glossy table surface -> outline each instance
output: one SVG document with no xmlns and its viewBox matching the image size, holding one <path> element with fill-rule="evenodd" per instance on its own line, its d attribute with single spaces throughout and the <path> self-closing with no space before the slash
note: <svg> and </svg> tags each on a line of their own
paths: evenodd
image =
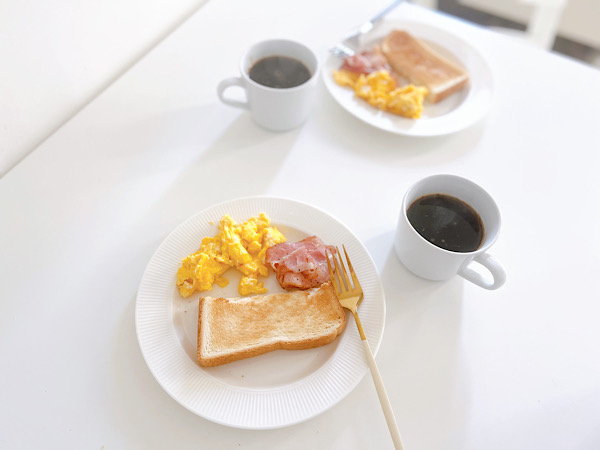
<svg viewBox="0 0 600 450">
<path fill-rule="evenodd" d="M 488 62 L 494 78 L 494 102 L 483 121 L 447 136 L 417 138 L 386 133 L 357 120 L 334 101 L 323 85 L 312 115 L 300 129 L 274 134 L 256 127 L 245 112 L 220 104 L 214 88 L 221 79 L 236 75 L 238 59 L 249 43 L 272 37 L 297 38 L 326 57 L 326 48 L 387 3 L 305 2 L 294 5 L 272 1 L 211 1 L 0 180 L 0 311 L 2 378 L 0 417 L 0 448 L 313 448 L 356 449 L 393 447 L 370 375 L 366 373 L 354 390 L 322 414 L 292 426 L 269 430 L 239 429 L 216 424 L 185 409 L 160 387 L 143 359 L 136 336 L 135 311 L 139 282 L 151 257 L 169 233 L 193 214 L 218 203 L 241 197 L 262 195 L 289 198 L 323 209 L 344 224 L 368 250 L 378 270 L 386 298 L 385 330 L 376 358 L 407 449 L 504 449 L 508 448 L 591 449 L 600 447 L 599 283 L 600 259 L 599 148 L 600 72 L 567 59 L 532 48 L 461 21 L 405 3 L 388 17 L 422 22 L 454 34 L 480 52 Z M 502 231 L 491 252 L 506 266 L 508 282 L 496 291 L 483 290 L 458 277 L 435 283 L 411 275 L 396 258 L 392 245 L 403 192 L 418 179 L 435 173 L 453 173 L 476 181 L 494 197 L 502 213 Z"/>
</svg>

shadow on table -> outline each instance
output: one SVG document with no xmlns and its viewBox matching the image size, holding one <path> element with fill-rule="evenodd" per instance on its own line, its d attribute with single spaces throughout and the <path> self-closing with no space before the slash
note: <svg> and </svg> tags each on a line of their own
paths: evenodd
<svg viewBox="0 0 600 450">
<path fill-rule="evenodd" d="M 376 160 L 384 163 L 402 161 L 404 166 L 413 166 L 417 167 L 441 164 L 459 159 L 475 149 L 482 138 L 485 129 L 483 120 L 461 131 L 449 135 L 428 137 L 415 137 L 396 134 L 377 129 L 355 117 L 345 110 L 333 99 L 324 86 L 320 86 L 320 100 L 314 112 L 314 119 L 319 129 L 321 139 L 333 141 L 349 152 L 363 155 L 370 160 Z"/>
<path fill-rule="evenodd" d="M 273 133 L 257 127 L 246 113 L 241 112 L 232 119 L 230 111 L 209 104 L 201 107 L 184 109 L 160 115 L 150 115 L 120 128 L 100 128 L 104 131 L 94 138 L 94 149 L 85 151 L 102 152 L 102 158 L 114 167 L 115 173 L 107 173 L 104 183 L 109 185 L 111 177 L 123 180 L 114 189 L 115 193 L 108 208 L 126 210 L 139 217 L 138 222 L 142 227 L 151 224 L 164 236 L 187 218 L 209 206 L 234 198 L 258 195 L 268 192 L 274 180 L 280 173 L 301 129 L 283 133 Z M 115 149 L 104 136 L 109 133 L 122 135 L 119 140 L 126 143 Z"/>
<path fill-rule="evenodd" d="M 191 122 L 184 126 L 185 138 L 178 137 L 172 157 L 179 157 L 188 161 L 184 170 L 176 174 L 153 207 L 168 212 L 185 201 L 191 214 L 201 210 L 208 206 L 233 198 L 265 194 L 280 171 L 301 130 L 294 130 L 284 133 L 276 133 L 265 130 L 254 124 L 247 113 L 241 112 L 232 122 L 230 113 L 224 116 L 219 108 L 211 107 L 192 113 L 199 120 L 210 120 L 211 126 L 205 125 L 196 131 Z M 163 166 L 156 164 L 156 171 L 165 170 L 169 163 L 165 160 Z M 181 192 L 190 193 L 182 199 Z"/>
<path fill-rule="evenodd" d="M 428 436 L 427 448 L 442 448 L 446 446 L 445 439 L 466 429 L 467 424 L 461 423 L 468 414 L 469 402 L 468 373 L 461 346 L 461 324 L 463 308 L 463 294 L 464 280 L 458 276 L 444 282 L 435 282 L 419 278 L 407 270 L 398 259 L 393 248 L 394 231 L 390 231 L 365 243 L 375 260 L 379 261 L 380 273 L 386 296 L 386 325 L 381 347 L 377 357 L 389 393 L 397 402 L 394 406 L 398 422 L 409 429 L 416 430 L 422 429 L 421 437 Z M 427 433 L 426 427 L 434 428 L 436 433 Z"/>
</svg>

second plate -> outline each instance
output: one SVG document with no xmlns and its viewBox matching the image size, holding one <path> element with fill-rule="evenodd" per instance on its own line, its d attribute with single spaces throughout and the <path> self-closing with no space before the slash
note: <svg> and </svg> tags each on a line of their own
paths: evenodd
<svg viewBox="0 0 600 450">
<path fill-rule="evenodd" d="M 364 36 L 362 47 L 368 50 L 394 29 L 405 30 L 426 43 L 445 57 L 466 69 L 470 78 L 469 85 L 461 91 L 436 104 L 425 103 L 421 119 L 410 119 L 379 110 L 354 95 L 351 89 L 337 85 L 333 79 L 333 71 L 341 67 L 342 59 L 332 55 L 328 56 L 322 70 L 325 86 L 337 102 L 347 111 L 364 122 L 377 128 L 396 134 L 412 136 L 432 136 L 448 134 L 461 130 L 475 123 L 485 115 L 491 105 L 493 96 L 493 79 L 491 71 L 486 61 L 472 46 L 450 33 L 423 23 L 397 20 L 390 20 L 381 24 L 372 32 Z"/>
</svg>

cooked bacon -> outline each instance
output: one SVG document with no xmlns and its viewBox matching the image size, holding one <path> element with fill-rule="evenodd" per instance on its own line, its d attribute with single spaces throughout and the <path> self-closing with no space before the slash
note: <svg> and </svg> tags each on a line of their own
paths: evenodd
<svg viewBox="0 0 600 450">
<path fill-rule="evenodd" d="M 387 62 L 386 58 L 376 49 L 371 49 L 345 58 L 340 70 L 342 70 L 362 74 L 368 74 L 376 71 L 383 70 L 391 71 L 390 67 Z"/>
<path fill-rule="evenodd" d="M 285 289 L 307 289 L 318 286 L 330 279 L 326 260 L 326 250 L 333 254 L 337 253 L 335 247 L 330 245 L 326 245 L 318 236 L 313 236 L 297 242 L 285 242 L 271 247 L 267 250 L 265 261 L 274 269 L 278 281 L 281 287 Z"/>
</svg>

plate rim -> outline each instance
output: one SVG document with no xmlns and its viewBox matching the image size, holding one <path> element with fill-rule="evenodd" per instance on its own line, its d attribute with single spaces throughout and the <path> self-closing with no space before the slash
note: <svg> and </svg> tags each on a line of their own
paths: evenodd
<svg viewBox="0 0 600 450">
<path fill-rule="evenodd" d="M 286 197 L 262 195 L 229 199 L 209 206 L 190 216 L 169 232 L 159 245 L 149 260 L 140 281 L 136 295 L 135 318 L 136 337 L 144 360 L 150 371 L 161 387 L 175 400 L 185 408 L 197 415 L 215 423 L 240 429 L 271 429 L 287 427 L 310 419 L 327 411 L 352 392 L 369 370 L 363 356 L 352 380 L 344 387 L 343 392 L 323 406 L 301 414 L 296 414 L 294 419 L 280 422 L 259 425 L 239 422 L 235 423 L 201 412 L 182 397 L 180 392 L 176 392 L 172 385 L 165 382 L 164 371 L 157 370 L 157 365 L 148 352 L 141 324 L 145 318 L 141 306 L 144 302 L 145 282 L 152 272 L 166 246 L 184 230 L 193 226 L 193 222 L 208 213 L 230 205 L 251 202 L 272 202 L 310 209 L 340 227 L 353 240 L 352 245 L 360 247 L 367 264 L 373 271 L 372 277 L 375 284 L 376 293 L 380 295 L 375 309 L 380 315 L 377 319 L 380 323 L 379 330 L 371 330 L 370 344 L 375 356 L 381 344 L 385 326 L 386 310 L 385 294 L 381 278 L 373 259 L 364 245 L 349 228 L 338 219 L 324 210 L 311 204 Z M 229 394 L 236 391 L 254 397 L 267 393 L 287 393 L 293 387 L 322 377 L 333 363 L 341 357 L 337 354 L 342 351 L 351 352 L 355 359 L 359 348 L 362 357 L 362 344 L 348 340 L 357 330 L 342 333 L 338 347 L 326 361 L 305 377 L 289 384 L 269 389 L 256 389 L 230 385 L 209 375 L 196 376 L 196 384 L 208 384 L 225 386 Z M 171 339 L 177 340 L 175 326 L 172 319 L 173 305 L 169 298 L 166 306 L 167 314 L 160 330 L 162 334 L 169 334 Z M 170 355 L 167 365 L 174 360 L 179 364 L 185 364 L 188 370 L 198 374 L 200 367 L 192 362 L 179 343 L 178 355 Z M 347 328 L 353 329 L 352 324 L 348 319 Z M 267 210 L 267 215 L 271 218 Z"/>
</svg>

